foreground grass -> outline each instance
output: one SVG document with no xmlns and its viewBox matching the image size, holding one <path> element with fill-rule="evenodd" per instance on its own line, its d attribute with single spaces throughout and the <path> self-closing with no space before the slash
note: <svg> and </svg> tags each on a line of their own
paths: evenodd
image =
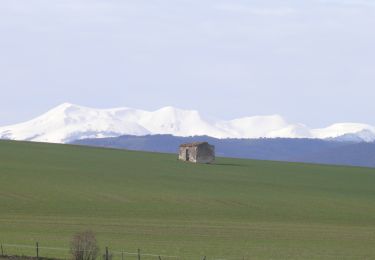
<svg viewBox="0 0 375 260">
<path fill-rule="evenodd" d="M 61 145 L 0 141 L 0 243 L 33 245 L 37 240 L 42 246 L 69 247 L 69 241 L 73 233 L 87 229 L 96 231 L 101 248 L 108 245 L 112 250 L 134 252 L 141 247 L 142 252 L 178 256 L 182 259 L 199 259 L 205 255 L 210 259 L 317 259 L 375 259 L 375 169 L 257 161 L 219 158 L 216 165 L 196 165 L 179 162 L 174 155 L 135 152 Z M 34 254 L 32 249 L 19 249 L 8 247 L 6 251 L 16 254 Z M 67 253 L 59 251 L 40 250 L 46 256 L 67 257 Z M 135 260 L 135 255 L 126 257 Z"/>
</svg>

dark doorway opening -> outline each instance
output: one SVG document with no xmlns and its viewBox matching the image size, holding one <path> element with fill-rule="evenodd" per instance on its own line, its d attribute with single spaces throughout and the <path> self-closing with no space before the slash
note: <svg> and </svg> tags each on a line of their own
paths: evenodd
<svg viewBox="0 0 375 260">
<path fill-rule="evenodd" d="M 189 155 L 189 151 L 190 150 L 186 149 L 186 161 L 189 161 L 190 160 Z"/>
</svg>

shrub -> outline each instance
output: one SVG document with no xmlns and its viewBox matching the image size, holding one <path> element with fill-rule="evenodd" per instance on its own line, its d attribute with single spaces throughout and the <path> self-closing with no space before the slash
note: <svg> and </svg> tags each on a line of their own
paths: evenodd
<svg viewBox="0 0 375 260">
<path fill-rule="evenodd" d="M 74 260 L 95 260 L 97 257 L 99 253 L 99 249 L 95 235 L 92 231 L 84 231 L 86 232 L 81 232 L 74 235 L 71 244 L 70 248 L 72 256 Z"/>
</svg>

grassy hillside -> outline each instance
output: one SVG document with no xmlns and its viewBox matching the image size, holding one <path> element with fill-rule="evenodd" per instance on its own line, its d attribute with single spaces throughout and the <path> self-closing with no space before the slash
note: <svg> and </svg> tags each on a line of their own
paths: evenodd
<svg viewBox="0 0 375 260">
<path fill-rule="evenodd" d="M 234 159 L 219 159 L 215 165 L 195 165 L 177 161 L 175 156 L 169 155 L 61 145 L 0 141 L 0 243 L 17 244 L 32 244 L 36 241 L 45 246 L 68 247 L 70 237 L 77 231 L 90 229 L 96 232 L 102 248 L 107 245 L 113 250 L 134 252 L 138 247 L 144 252 L 179 256 L 183 259 L 199 259 L 206 254 L 208 259 L 304 259 L 375 259 L 375 169 L 357 168 L 257 161 Z M 45 254 L 59 254 L 65 256 L 63 251 L 48 252 L 41 250 Z M 32 253 L 26 249 L 20 253 Z"/>
</svg>

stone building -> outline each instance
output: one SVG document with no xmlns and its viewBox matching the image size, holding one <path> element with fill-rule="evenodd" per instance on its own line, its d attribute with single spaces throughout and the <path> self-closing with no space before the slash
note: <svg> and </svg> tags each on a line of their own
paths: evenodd
<svg viewBox="0 0 375 260">
<path fill-rule="evenodd" d="M 211 145 L 206 142 L 195 142 L 197 143 L 192 143 L 184 144 L 180 145 L 179 152 L 179 160 L 196 163 L 213 163 L 215 160 L 215 146 Z"/>
</svg>

